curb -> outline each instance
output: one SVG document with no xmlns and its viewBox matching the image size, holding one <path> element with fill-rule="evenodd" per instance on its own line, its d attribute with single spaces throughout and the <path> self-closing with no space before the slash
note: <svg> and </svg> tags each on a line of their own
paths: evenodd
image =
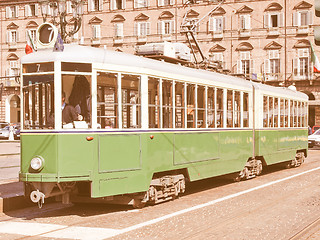
<svg viewBox="0 0 320 240">
<path fill-rule="evenodd" d="M 4 198 L 0 197 L 0 213 L 4 213 L 10 211 L 28 207 L 33 206 L 35 205 L 30 201 L 29 201 L 22 195 L 19 196 L 14 196 L 6 198 Z"/>
</svg>

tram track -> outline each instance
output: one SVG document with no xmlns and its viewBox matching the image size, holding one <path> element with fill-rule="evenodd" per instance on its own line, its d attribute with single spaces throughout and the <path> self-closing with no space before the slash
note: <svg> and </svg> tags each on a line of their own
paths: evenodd
<svg viewBox="0 0 320 240">
<path fill-rule="evenodd" d="M 289 240 L 296 240 L 311 239 L 312 235 L 316 232 L 320 231 L 320 217 L 319 217 L 311 223 L 305 227 L 300 231 L 291 237 Z"/>
</svg>

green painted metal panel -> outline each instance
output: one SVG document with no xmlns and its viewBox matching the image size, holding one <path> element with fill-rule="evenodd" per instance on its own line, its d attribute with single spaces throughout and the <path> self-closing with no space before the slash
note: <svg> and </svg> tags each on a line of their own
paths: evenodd
<svg viewBox="0 0 320 240">
<path fill-rule="evenodd" d="M 212 160 L 218 159 L 220 155 L 219 152 L 219 133 L 196 133 L 198 134 L 190 133 L 179 133 L 174 135 L 174 163 L 175 165 L 191 163 Z"/>
<path fill-rule="evenodd" d="M 99 135 L 99 172 L 120 171 L 128 171 L 141 169 L 141 139 L 140 135 L 134 134 L 125 134 L 121 135 L 114 134 L 110 135 Z"/>
<path fill-rule="evenodd" d="M 40 134 L 31 135 L 27 134 L 23 134 L 21 137 L 21 173 L 27 173 L 31 171 L 30 167 L 30 163 L 33 157 L 40 156 L 44 159 L 45 163 L 44 167 L 41 172 L 44 173 L 56 173 L 58 169 L 57 166 L 57 160 L 58 148 L 57 143 L 58 145 L 57 137 L 56 135 Z"/>
</svg>

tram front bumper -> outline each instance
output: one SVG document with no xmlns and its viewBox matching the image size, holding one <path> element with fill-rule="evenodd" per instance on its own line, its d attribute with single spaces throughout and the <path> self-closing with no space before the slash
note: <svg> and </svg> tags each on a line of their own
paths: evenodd
<svg viewBox="0 0 320 240">
<path fill-rule="evenodd" d="M 89 181 L 93 178 L 91 178 L 91 174 L 85 173 L 87 174 L 80 174 L 76 176 L 72 176 L 68 175 L 61 176 L 56 174 L 52 174 L 46 173 L 47 174 L 31 173 L 21 173 L 20 171 L 19 176 L 19 181 L 24 182 L 66 182 L 85 181 Z"/>
</svg>

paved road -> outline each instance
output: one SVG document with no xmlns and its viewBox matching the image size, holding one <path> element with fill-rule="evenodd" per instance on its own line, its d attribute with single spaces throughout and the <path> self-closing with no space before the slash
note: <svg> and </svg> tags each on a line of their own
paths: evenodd
<svg viewBox="0 0 320 240">
<path fill-rule="evenodd" d="M 30 239 L 67 239 L 188 239 L 291 239 L 320 219 L 320 150 L 311 150 L 306 161 L 301 167 L 292 169 L 284 169 L 277 166 L 265 170 L 263 175 L 252 180 L 236 183 L 221 177 L 198 182 L 188 185 L 188 190 L 185 195 L 176 200 L 138 210 L 125 206 L 96 205 L 92 204 L 72 205 L 65 206 L 57 203 L 45 205 L 42 210 L 35 207 L 0 214 L 0 239 L 18 239 L 24 236 L 31 236 Z M 299 239 L 320 239 L 320 224 L 318 223 L 309 231 L 299 236 Z"/>
</svg>

